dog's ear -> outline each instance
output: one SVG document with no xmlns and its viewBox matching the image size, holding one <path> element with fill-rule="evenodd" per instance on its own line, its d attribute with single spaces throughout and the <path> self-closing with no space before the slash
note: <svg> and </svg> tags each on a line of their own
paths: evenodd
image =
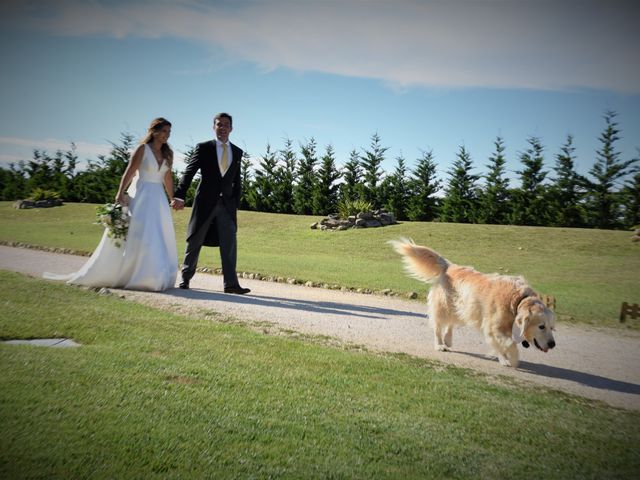
<svg viewBox="0 0 640 480">
<path fill-rule="evenodd" d="M 519 329 L 523 338 L 526 338 L 526 328 L 528 327 L 531 315 L 530 309 L 525 307 L 521 307 L 518 311 L 517 316 L 516 314 L 515 322 Z"/>
</svg>

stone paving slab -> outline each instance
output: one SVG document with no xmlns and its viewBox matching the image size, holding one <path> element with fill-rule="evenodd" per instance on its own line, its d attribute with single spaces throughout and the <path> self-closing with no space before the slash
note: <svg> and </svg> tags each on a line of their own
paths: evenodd
<svg viewBox="0 0 640 480">
<path fill-rule="evenodd" d="M 71 339 L 61 338 L 53 338 L 51 339 L 41 339 L 19 340 L 10 340 L 4 341 L 1 343 L 18 345 L 25 344 L 37 346 L 41 346 L 61 348 L 77 347 L 82 346 Z"/>
</svg>

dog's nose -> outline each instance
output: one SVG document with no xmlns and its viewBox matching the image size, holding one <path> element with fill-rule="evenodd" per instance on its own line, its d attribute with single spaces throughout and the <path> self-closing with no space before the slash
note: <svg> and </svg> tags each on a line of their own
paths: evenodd
<svg viewBox="0 0 640 480">
<path fill-rule="evenodd" d="M 548 343 L 548 345 L 549 349 L 553 349 L 554 348 L 556 344 L 554 340 L 550 340 Z"/>
</svg>

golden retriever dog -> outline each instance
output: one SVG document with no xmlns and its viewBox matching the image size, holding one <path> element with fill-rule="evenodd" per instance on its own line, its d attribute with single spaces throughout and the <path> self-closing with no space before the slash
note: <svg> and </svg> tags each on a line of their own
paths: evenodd
<svg viewBox="0 0 640 480">
<path fill-rule="evenodd" d="M 484 334 L 485 340 L 497 355 L 501 365 L 518 367 L 519 359 L 517 344 L 521 342 L 527 348 L 531 342 L 543 353 L 555 347 L 553 332 L 555 325 L 555 314 L 545 305 L 540 297 L 527 283 L 523 277 L 481 273 L 470 267 L 461 266 L 451 263 L 433 250 L 404 239 L 389 242 L 402 257 L 407 271 L 413 276 L 432 285 L 428 297 L 428 314 L 434 330 L 436 350 L 447 351 L 452 347 L 453 327 L 461 324 L 474 326 Z"/>
</svg>

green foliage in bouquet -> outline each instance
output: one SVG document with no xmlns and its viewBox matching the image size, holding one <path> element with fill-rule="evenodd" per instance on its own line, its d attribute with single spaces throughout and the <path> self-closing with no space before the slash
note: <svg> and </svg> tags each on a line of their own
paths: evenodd
<svg viewBox="0 0 640 480">
<path fill-rule="evenodd" d="M 108 231 L 107 235 L 111 238 L 115 239 L 116 246 L 120 247 L 121 245 L 119 238 L 125 241 L 129 225 L 129 220 L 130 216 L 127 207 L 117 204 L 107 203 L 96 208 L 96 224 L 104 226 Z"/>
</svg>

